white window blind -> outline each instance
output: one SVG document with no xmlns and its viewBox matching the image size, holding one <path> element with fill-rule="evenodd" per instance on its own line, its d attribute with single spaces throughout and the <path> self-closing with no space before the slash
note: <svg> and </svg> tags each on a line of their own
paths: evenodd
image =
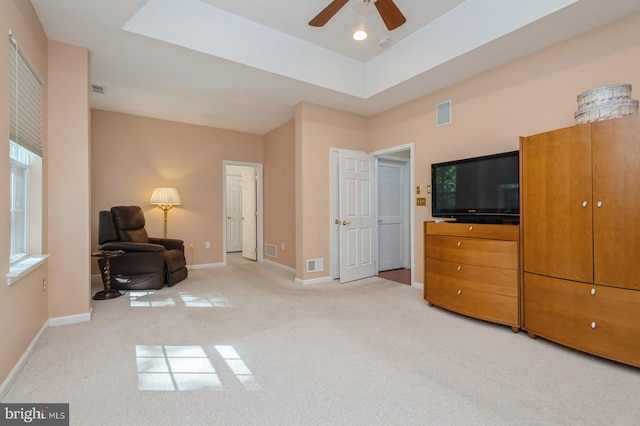
<svg viewBox="0 0 640 426">
<path fill-rule="evenodd" d="M 42 81 L 26 56 L 13 36 L 9 34 L 10 46 L 10 135 L 10 139 L 32 153 L 42 157 Z"/>
</svg>

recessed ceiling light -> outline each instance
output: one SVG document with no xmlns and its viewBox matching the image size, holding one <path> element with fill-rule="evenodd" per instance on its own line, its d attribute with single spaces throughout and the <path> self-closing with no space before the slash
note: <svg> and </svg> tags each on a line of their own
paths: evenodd
<svg viewBox="0 0 640 426">
<path fill-rule="evenodd" d="M 361 30 L 357 30 L 353 35 L 353 39 L 357 41 L 361 41 L 366 39 L 368 36 L 368 35 L 365 31 Z"/>
</svg>

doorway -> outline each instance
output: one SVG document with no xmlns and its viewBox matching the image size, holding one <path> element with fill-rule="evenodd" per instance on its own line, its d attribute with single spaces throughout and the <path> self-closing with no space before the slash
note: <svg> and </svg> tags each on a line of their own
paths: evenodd
<svg viewBox="0 0 640 426">
<path fill-rule="evenodd" d="M 378 275 L 390 280 L 411 285 L 410 236 L 410 186 L 406 183 L 410 181 L 409 166 L 410 152 L 407 150 L 378 156 L 377 170 L 378 252 Z"/>
<path fill-rule="evenodd" d="M 223 167 L 223 263 L 228 265 L 228 255 L 254 261 L 262 261 L 262 254 L 263 224 L 262 165 L 257 163 L 249 163 L 225 161 Z"/>
<path fill-rule="evenodd" d="M 415 281 L 414 266 L 414 213 L 411 199 L 414 177 L 413 143 L 403 145 L 371 153 L 375 166 L 374 180 L 375 216 L 376 220 L 374 256 L 375 260 L 374 275 L 378 275 L 386 269 L 390 270 L 387 276 L 394 276 L 393 280 L 412 285 Z M 339 279 L 341 274 L 341 247 L 340 242 L 342 227 L 337 221 L 344 222 L 340 218 L 340 166 L 339 157 L 340 149 L 331 149 L 331 279 Z"/>
</svg>

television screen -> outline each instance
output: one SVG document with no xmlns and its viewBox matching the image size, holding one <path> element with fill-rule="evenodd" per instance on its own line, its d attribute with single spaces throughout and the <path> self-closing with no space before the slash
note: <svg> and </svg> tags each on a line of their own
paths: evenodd
<svg viewBox="0 0 640 426">
<path fill-rule="evenodd" d="M 512 221 L 517 220 L 519 213 L 519 151 L 504 153 L 434 164 L 431 165 L 432 188 L 432 217 L 451 217 L 463 221 L 478 221 L 497 222 L 504 219 Z"/>
</svg>

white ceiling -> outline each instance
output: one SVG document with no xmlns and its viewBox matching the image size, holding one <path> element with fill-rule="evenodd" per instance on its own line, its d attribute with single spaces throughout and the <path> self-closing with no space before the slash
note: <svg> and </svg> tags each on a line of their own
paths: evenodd
<svg viewBox="0 0 640 426">
<path fill-rule="evenodd" d="M 394 0 L 407 19 L 407 23 L 394 31 L 387 31 L 373 4 L 365 5 L 362 0 L 351 0 L 322 28 L 309 27 L 306 23 L 328 4 L 328 0 L 31 0 L 48 38 L 88 48 L 90 53 L 91 84 L 105 86 L 106 94 L 91 93 L 91 107 L 246 132 L 262 134 L 293 118 L 294 105 L 303 100 L 365 115 L 372 115 L 587 31 L 640 11 L 639 0 Z M 352 41 L 351 34 L 357 29 L 367 29 L 370 37 L 363 42 Z M 388 36 L 392 41 L 382 48 L 377 41 Z"/>
</svg>

